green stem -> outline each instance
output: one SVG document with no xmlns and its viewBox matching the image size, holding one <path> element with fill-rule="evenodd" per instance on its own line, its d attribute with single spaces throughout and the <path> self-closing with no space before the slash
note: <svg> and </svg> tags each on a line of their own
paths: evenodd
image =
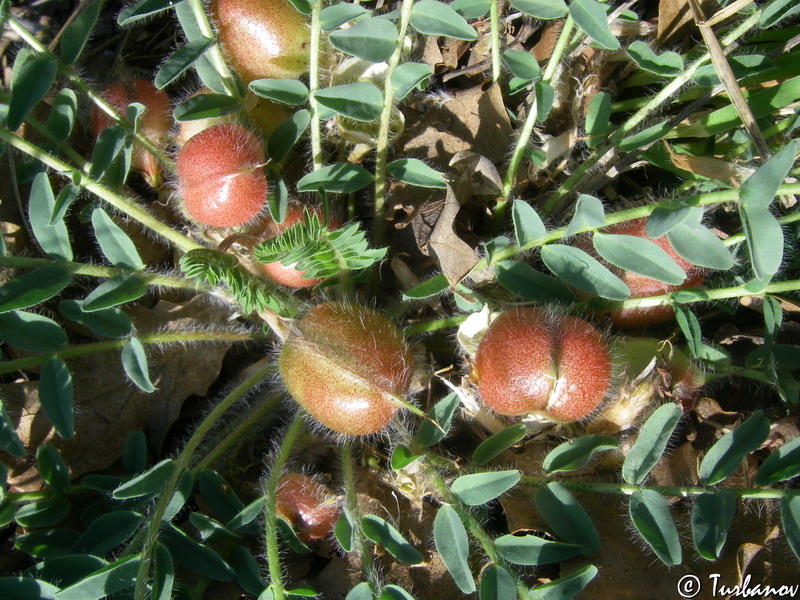
<svg viewBox="0 0 800 600">
<path fill-rule="evenodd" d="M 395 49 L 389 60 L 385 75 L 383 90 L 383 106 L 379 121 L 379 128 L 376 146 L 376 153 L 372 244 L 377 247 L 382 244 L 384 236 L 384 221 L 386 206 L 386 181 L 391 119 L 394 102 L 394 91 L 391 79 L 394 71 L 398 66 L 404 47 L 404 42 L 413 6 L 415 0 L 403 0 L 400 11 L 400 18 L 398 26 L 399 33 Z"/>
<path fill-rule="evenodd" d="M 67 346 L 55 352 L 51 352 L 0 363 L 0 375 L 31 368 L 43 364 L 53 357 L 67 360 L 93 354 L 121 349 L 129 343 L 131 339 L 122 339 L 118 340 L 108 340 L 84 344 Z M 200 342 L 231 343 L 254 341 L 255 337 L 253 333 L 243 333 L 219 331 L 202 332 L 192 331 L 142 334 L 136 337 L 143 344 L 147 345 L 154 344 L 186 343 Z"/>
<path fill-rule="evenodd" d="M 174 162 L 155 144 L 148 138 L 140 132 L 133 133 L 133 125 L 128 119 L 117 111 L 104 97 L 93 90 L 86 84 L 80 75 L 53 53 L 15 19 L 9 16 L 6 21 L 12 30 L 27 44 L 43 56 L 56 61 L 59 72 L 82 93 L 86 95 L 104 112 L 117 123 L 126 128 L 143 147 L 157 159 L 164 169 L 171 173 L 175 172 Z"/>
<path fill-rule="evenodd" d="M 376 598 L 380 592 L 381 586 L 372 558 L 372 554 L 361 528 L 361 517 L 358 502 L 354 465 L 353 450 L 352 446 L 354 442 L 349 441 L 342 444 L 340 448 L 340 457 L 342 476 L 344 488 L 344 507 L 353 526 L 354 547 L 359 557 L 362 571 Z"/>
<path fill-rule="evenodd" d="M 494 212 L 493 219 L 495 224 L 502 223 L 511 192 L 526 149 L 536 122 L 537 112 L 537 105 L 536 96 L 534 95 L 528 110 L 527 115 L 513 151 L 503 183 L 503 198 L 499 200 Z M 570 35 L 574 27 L 574 23 L 571 17 L 567 17 L 565 21 L 542 77 L 542 83 L 548 83 L 552 80 L 569 41 Z"/>
<path fill-rule="evenodd" d="M 457 315 L 446 318 L 423 322 L 415 323 L 407 327 L 407 334 L 412 335 L 426 333 L 457 326 L 464 322 L 468 317 L 470 315 Z"/>
<path fill-rule="evenodd" d="M 28 268 L 33 269 L 43 266 L 56 265 L 75 275 L 79 275 L 103 278 L 108 278 L 131 273 L 127 269 L 82 263 L 56 261 L 49 259 L 24 256 L 0 256 L 0 267 Z M 135 274 L 149 285 L 203 292 L 212 292 L 214 288 L 204 285 L 200 285 L 193 281 L 184 278 L 164 275 L 155 273 L 138 272 Z"/>
<path fill-rule="evenodd" d="M 611 135 L 608 143 L 598 148 L 580 164 L 577 168 L 549 198 L 539 211 L 542 216 L 548 216 L 560 202 L 575 189 L 586 174 L 630 132 L 657 110 L 691 80 L 698 69 L 710 60 L 710 54 L 707 52 L 686 68 L 684 72 L 669 83 L 658 93 L 654 96 Z M 721 40 L 722 47 L 729 45 L 737 40 L 758 23 L 761 13 L 759 8 Z"/>
<path fill-rule="evenodd" d="M 298 408 L 284 435 L 283 439 L 276 453 L 272 458 L 270 472 L 264 492 L 265 500 L 265 524 L 266 550 L 271 589 L 275 600 L 284 600 L 286 596 L 283 585 L 278 542 L 277 515 L 275 511 L 278 485 L 286 463 L 298 438 L 303 426 L 305 413 L 302 409 Z"/>
<path fill-rule="evenodd" d="M 254 386 L 274 373 L 274 365 L 269 365 L 251 375 L 227 395 L 208 415 L 200 424 L 177 458 L 174 472 L 165 485 L 157 503 L 150 516 L 141 553 L 141 562 L 135 578 L 135 587 L 134 600 L 146 600 L 152 554 L 162 525 L 162 519 L 171 500 L 179 479 L 183 472 L 187 468 L 194 451 L 223 415 L 232 406 Z"/>
<path fill-rule="evenodd" d="M 173 243 L 177 247 L 186 252 L 203 247 L 191 239 L 170 228 L 134 202 L 121 196 L 103 185 L 84 176 L 80 186 L 89 191 L 120 211 L 149 228 L 157 234 Z M 49 154 L 37 146 L 21 138 L 4 128 L 0 128 L 0 141 L 5 143 L 40 161 L 50 168 L 63 175 L 69 176 L 76 170 L 69 165 Z"/>
<path fill-rule="evenodd" d="M 321 135 L 321 124 L 319 114 L 319 107 L 314 94 L 319 88 L 320 54 L 321 27 L 320 20 L 320 14 L 322 7 L 322 0 L 312 3 L 310 40 L 309 49 L 309 103 L 311 115 L 310 134 L 313 169 L 318 170 L 322 167 L 323 161 Z"/>
<path fill-rule="evenodd" d="M 492 0 L 490 10 L 491 44 L 492 82 L 498 82 L 500 78 L 501 72 L 500 40 L 499 23 L 499 6 L 500 0 Z"/>
</svg>

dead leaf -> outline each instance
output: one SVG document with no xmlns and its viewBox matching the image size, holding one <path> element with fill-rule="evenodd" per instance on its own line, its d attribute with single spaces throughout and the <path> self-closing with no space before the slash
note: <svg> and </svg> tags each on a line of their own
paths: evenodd
<svg viewBox="0 0 800 600">
<path fill-rule="evenodd" d="M 444 208 L 440 214 L 429 241 L 430 249 L 435 253 L 442 271 L 451 286 L 455 286 L 459 281 L 465 277 L 478 261 L 478 257 L 475 251 L 457 235 L 454 229 L 454 222 L 460 208 L 460 204 L 453 189 L 448 185 Z"/>
<path fill-rule="evenodd" d="M 449 165 L 454 168 L 458 182 L 456 189 L 461 193 L 468 194 L 473 196 L 498 197 L 502 195 L 503 183 L 496 166 L 486 157 L 470 151 L 461 151 L 454 155 Z"/>
<path fill-rule="evenodd" d="M 231 346 L 230 342 L 218 343 L 198 343 L 192 346 L 174 345 L 158 348 L 147 346 L 151 378 L 157 389 L 153 394 L 146 394 L 129 382 L 122 368 L 118 352 L 109 352 L 73 360 L 68 363 L 73 378 L 75 436 L 67 440 L 58 437 L 41 409 L 35 382 L 24 381 L 0 386 L 4 404 L 26 450 L 26 456 L 20 459 L 2 456 L 9 469 L 9 484 L 22 491 L 39 490 L 41 483 L 33 456 L 41 443 L 50 442 L 61 452 L 73 479 L 83 474 L 109 467 L 120 457 L 127 433 L 146 429 L 152 446 L 159 447 L 168 428 L 178 417 L 182 403 L 192 395 L 205 395 L 219 373 L 223 357 Z M 223 324 L 229 315 L 227 308 L 211 304 L 200 296 L 178 306 L 163 300 L 152 309 L 137 307 L 129 311 L 137 324 L 137 331 L 183 331 Z"/>
<path fill-rule="evenodd" d="M 658 12 L 658 32 L 656 38 L 656 46 L 662 46 L 673 45 L 690 32 L 691 24 L 693 20 L 688 0 L 660 0 Z M 717 4 L 711 0 L 702 0 L 701 5 L 706 14 L 713 14 Z"/>
</svg>

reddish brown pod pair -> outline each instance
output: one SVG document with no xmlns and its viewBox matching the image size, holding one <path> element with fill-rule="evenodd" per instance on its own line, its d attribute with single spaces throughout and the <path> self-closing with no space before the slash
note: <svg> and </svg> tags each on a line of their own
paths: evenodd
<svg viewBox="0 0 800 600">
<path fill-rule="evenodd" d="M 617 271 L 618 276 L 627 285 L 631 292 L 631 298 L 639 298 L 668 293 L 700 285 L 704 279 L 704 273 L 702 269 L 685 260 L 676 253 L 665 236 L 654 239 L 648 237 L 645 230 L 646 219 L 638 219 L 607 227 L 602 233 L 634 236 L 650 240 L 665 252 L 686 274 L 686 279 L 680 285 L 671 285 L 628 271 Z M 642 327 L 666 321 L 672 318 L 674 314 L 672 307 L 668 306 L 653 306 L 655 307 L 633 308 L 615 310 L 610 313 L 611 320 L 617 327 L 630 328 Z"/>
<path fill-rule="evenodd" d="M 506 416 L 538 415 L 557 422 L 569 422 L 587 417 L 601 404 L 609 387 L 611 376 L 611 364 L 607 347 L 600 333 L 586 321 L 570 316 L 546 313 L 532 308 L 522 308 L 504 312 L 491 323 L 479 345 L 475 358 L 479 395 L 484 403 L 495 412 Z"/>
<path fill-rule="evenodd" d="M 347 435 L 367 435 L 375 433 L 386 427 L 399 408 L 405 404 L 404 396 L 409 390 L 413 368 L 413 357 L 399 329 L 379 313 L 368 308 L 336 302 L 326 302 L 311 308 L 296 324 L 285 340 L 278 361 L 279 372 L 289 394 L 317 421 L 334 432 Z"/>
<path fill-rule="evenodd" d="M 323 539 L 331 533 L 340 515 L 339 498 L 326 486 L 309 476 L 299 473 L 287 473 L 282 476 L 278 484 L 275 507 L 277 515 L 289 523 L 299 539 L 307 543 Z"/>
</svg>

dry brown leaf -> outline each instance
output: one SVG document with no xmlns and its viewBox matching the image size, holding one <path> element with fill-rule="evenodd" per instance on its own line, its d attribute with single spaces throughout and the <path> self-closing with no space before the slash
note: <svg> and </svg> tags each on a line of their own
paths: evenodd
<svg viewBox="0 0 800 600">
<path fill-rule="evenodd" d="M 661 46 L 674 44 L 689 33 L 692 21 L 692 16 L 689 5 L 688 0 L 659 0 L 658 31 L 656 38 L 656 45 Z M 713 14 L 716 4 L 711 0 L 702 0 L 701 5 L 706 14 Z"/>
<path fill-rule="evenodd" d="M 9 484 L 23 491 L 40 489 L 41 483 L 33 458 L 37 447 L 48 441 L 61 452 L 73 479 L 83 474 L 108 467 L 120 457 L 127 433 L 146 429 L 153 446 L 159 446 L 168 428 L 178 417 L 182 403 L 191 395 L 205 395 L 219 373 L 223 357 L 232 344 L 225 343 L 205 343 L 188 346 L 176 345 L 155 349 L 151 345 L 147 349 L 151 378 L 157 390 L 151 394 L 143 393 L 128 380 L 121 365 L 118 352 L 104 353 L 70 361 L 68 365 L 72 373 L 74 393 L 74 437 L 68 440 L 58 437 L 41 409 L 35 383 L 26 381 L 0 386 L 5 405 L 26 450 L 26 456 L 21 459 L 2 458 L 9 468 Z M 185 304 L 179 305 L 163 301 L 151 309 L 139 307 L 129 311 L 136 321 L 138 331 L 164 331 L 183 330 L 223 323 L 229 313 L 224 307 L 211 305 L 199 296 Z"/>
<path fill-rule="evenodd" d="M 429 241 L 429 247 L 436 256 L 442 271 L 449 283 L 453 287 L 468 274 L 478 261 L 478 257 L 475 251 L 457 235 L 454 229 L 454 221 L 460 209 L 460 204 L 453 189 L 448 185 L 444 208 L 440 214 Z"/>
</svg>

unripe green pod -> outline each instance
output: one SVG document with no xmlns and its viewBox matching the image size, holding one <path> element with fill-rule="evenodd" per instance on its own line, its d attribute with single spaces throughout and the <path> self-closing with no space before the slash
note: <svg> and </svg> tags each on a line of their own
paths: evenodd
<svg viewBox="0 0 800 600">
<path fill-rule="evenodd" d="M 537 413 L 557 422 L 568 422 L 584 418 L 593 412 L 603 400 L 610 383 L 610 360 L 606 346 L 600 334 L 587 322 L 578 318 L 560 315 L 550 315 L 534 309 L 522 309 L 504 312 L 491 323 L 479 345 L 475 358 L 478 380 L 478 390 L 483 403 L 496 412 L 510 417 Z"/>
<path fill-rule="evenodd" d="M 280 374 L 289 393 L 314 419 L 335 432 L 347 435 L 368 435 L 379 431 L 386 426 L 403 403 L 410 384 L 413 368 L 413 357 L 400 330 L 380 314 L 368 308 L 335 302 L 327 302 L 314 307 L 299 321 L 285 339 L 278 362 Z"/>
</svg>

